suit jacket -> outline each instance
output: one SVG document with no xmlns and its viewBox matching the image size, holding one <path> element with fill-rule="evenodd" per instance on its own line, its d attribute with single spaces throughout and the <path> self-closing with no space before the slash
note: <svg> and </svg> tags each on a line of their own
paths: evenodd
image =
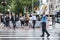
<svg viewBox="0 0 60 40">
<path fill-rule="evenodd" d="M 11 19 L 12 23 L 15 23 L 15 16 L 12 16 Z"/>
<path fill-rule="evenodd" d="M 8 17 L 5 18 L 6 22 L 9 22 L 10 18 Z"/>
</svg>

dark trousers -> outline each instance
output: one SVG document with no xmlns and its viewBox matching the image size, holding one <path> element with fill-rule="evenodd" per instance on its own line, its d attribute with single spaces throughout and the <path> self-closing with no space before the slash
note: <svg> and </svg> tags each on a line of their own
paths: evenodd
<svg viewBox="0 0 60 40">
<path fill-rule="evenodd" d="M 15 30 L 16 26 L 16 25 L 17 24 L 13 23 L 13 27 Z"/>
<path fill-rule="evenodd" d="M 21 21 L 21 27 L 23 25 L 24 27 L 24 21 Z"/>
<path fill-rule="evenodd" d="M 9 22 L 6 22 L 6 27 L 9 27 Z"/>
<path fill-rule="evenodd" d="M 16 27 L 16 23 L 17 22 L 13 21 L 13 26 L 14 30 Z"/>
<path fill-rule="evenodd" d="M 35 27 L 36 20 L 33 20 L 33 30 Z"/>
<path fill-rule="evenodd" d="M 28 22 L 30 21 L 26 20 L 26 26 L 28 26 Z"/>
<path fill-rule="evenodd" d="M 42 22 L 42 36 L 44 36 L 44 32 L 46 32 L 47 35 L 49 35 L 48 31 L 46 29 L 46 22 Z"/>
</svg>

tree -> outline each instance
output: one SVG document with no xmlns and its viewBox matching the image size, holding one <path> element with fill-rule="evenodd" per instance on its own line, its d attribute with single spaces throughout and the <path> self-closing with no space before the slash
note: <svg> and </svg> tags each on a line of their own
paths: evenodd
<svg viewBox="0 0 60 40">
<path fill-rule="evenodd" d="M 3 12 L 3 7 L 4 6 L 0 5 L 0 12 Z"/>
<path fill-rule="evenodd" d="M 21 12 L 23 13 L 23 10 L 24 10 L 24 6 L 26 6 L 26 9 L 28 11 L 28 9 L 32 9 L 32 0 L 6 0 L 7 3 L 7 6 L 6 6 L 6 12 L 8 9 L 10 9 L 10 11 L 15 13 L 20 13 Z M 36 3 L 38 0 L 33 0 L 33 3 Z M 2 2 L 2 0 L 0 0 L 0 3 Z M 0 9 L 2 6 L 0 6 Z M 0 10 L 2 10 L 1 8 Z M 1 4 L 0 4 L 1 5 Z"/>
<path fill-rule="evenodd" d="M 27 9 L 32 9 L 32 0 L 22 0 L 20 1 L 22 6 L 24 6 L 27 11 L 29 10 Z M 33 4 L 34 3 L 38 2 L 38 0 L 33 0 Z M 23 1 L 24 1 L 24 2 L 23 3 Z"/>
<path fill-rule="evenodd" d="M 3 12 L 3 5 L 2 7 L 1 2 L 4 0 L 0 0 L 0 12 Z"/>
</svg>

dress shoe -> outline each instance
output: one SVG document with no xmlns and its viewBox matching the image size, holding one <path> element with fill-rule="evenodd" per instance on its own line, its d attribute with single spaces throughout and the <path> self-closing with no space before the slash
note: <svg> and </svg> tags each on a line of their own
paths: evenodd
<svg viewBox="0 0 60 40">
<path fill-rule="evenodd" d="M 51 36 L 49 35 L 51 34 L 47 35 L 47 37 Z"/>
<path fill-rule="evenodd" d="M 39 37 L 45 37 L 43 35 Z"/>
</svg>

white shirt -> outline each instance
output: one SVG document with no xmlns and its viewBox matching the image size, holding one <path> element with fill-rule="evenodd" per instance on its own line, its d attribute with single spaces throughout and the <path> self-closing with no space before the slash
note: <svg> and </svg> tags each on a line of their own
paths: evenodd
<svg viewBox="0 0 60 40">
<path fill-rule="evenodd" d="M 36 10 L 37 14 L 38 16 L 39 14 L 39 10 Z"/>
<path fill-rule="evenodd" d="M 36 16 L 32 16 L 32 20 L 36 20 Z"/>
<path fill-rule="evenodd" d="M 32 19 L 32 17 L 28 17 L 30 18 L 31 21 Z"/>
</svg>

